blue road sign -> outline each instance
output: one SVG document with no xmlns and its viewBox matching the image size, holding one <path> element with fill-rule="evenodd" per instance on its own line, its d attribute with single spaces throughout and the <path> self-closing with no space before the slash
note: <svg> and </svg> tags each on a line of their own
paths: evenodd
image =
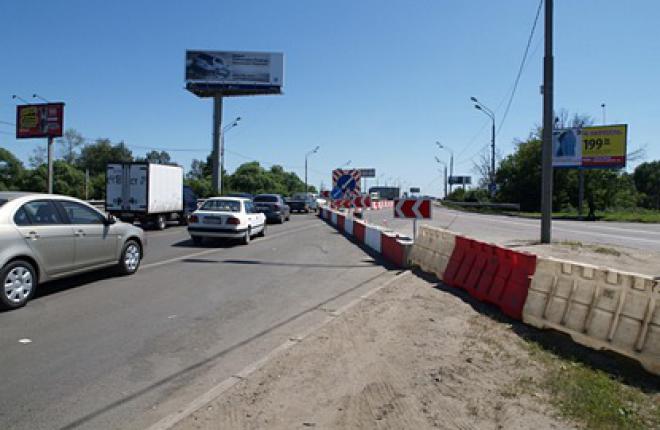
<svg viewBox="0 0 660 430">
<path fill-rule="evenodd" d="M 346 193 L 354 191 L 357 187 L 357 183 L 354 177 L 350 174 L 344 174 L 337 179 L 336 183 L 336 187 L 332 189 L 331 195 L 333 199 L 343 199 Z"/>
</svg>

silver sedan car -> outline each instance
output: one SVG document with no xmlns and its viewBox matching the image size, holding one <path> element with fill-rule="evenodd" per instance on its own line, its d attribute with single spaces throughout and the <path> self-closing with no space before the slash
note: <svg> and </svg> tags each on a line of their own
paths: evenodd
<svg viewBox="0 0 660 430">
<path fill-rule="evenodd" d="M 76 274 L 116 265 L 121 274 L 130 275 L 137 271 L 143 256 L 145 244 L 144 232 L 135 226 L 116 221 L 111 215 L 106 215 L 83 201 L 66 196 L 15 192 L 0 192 L 0 289 L 0 308 L 10 309 L 21 307 L 34 296 L 38 284 Z"/>
</svg>

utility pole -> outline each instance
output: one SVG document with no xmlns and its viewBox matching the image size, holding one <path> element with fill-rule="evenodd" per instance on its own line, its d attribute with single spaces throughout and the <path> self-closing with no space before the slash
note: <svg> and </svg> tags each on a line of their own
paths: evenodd
<svg viewBox="0 0 660 430">
<path fill-rule="evenodd" d="M 493 115 L 492 127 L 491 150 L 491 176 L 490 187 L 491 187 L 490 191 L 491 197 L 494 197 L 496 192 L 495 171 L 495 134 L 496 136 L 495 129 L 495 120 Z"/>
<path fill-rule="evenodd" d="M 221 130 L 222 122 L 222 95 L 214 95 L 213 112 L 213 139 L 212 162 L 212 189 L 216 195 L 220 195 L 222 191 L 222 180 L 221 169 L 222 161 L 221 140 L 222 128 Z"/>
<path fill-rule="evenodd" d="M 54 174 L 53 161 L 54 163 L 53 145 L 54 139 L 51 135 L 48 138 L 47 156 L 48 158 L 47 162 L 48 168 L 48 176 L 47 180 L 48 194 L 53 194 Z"/>
<path fill-rule="evenodd" d="M 606 123 L 606 104 L 604 103 L 601 104 L 602 112 L 602 124 L 605 125 Z"/>
<path fill-rule="evenodd" d="M 552 206 L 553 186 L 552 145 L 552 139 L 554 123 L 553 100 L 553 94 L 554 90 L 553 85 L 553 8 L 553 0 L 545 0 L 545 43 L 544 66 L 543 101 L 542 177 L 541 210 L 542 214 L 541 225 L 541 243 L 547 244 L 551 242 Z"/>
</svg>

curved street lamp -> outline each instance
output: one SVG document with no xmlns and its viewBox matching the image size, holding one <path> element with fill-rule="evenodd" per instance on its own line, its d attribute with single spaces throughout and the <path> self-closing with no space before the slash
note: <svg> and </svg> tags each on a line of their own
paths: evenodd
<svg viewBox="0 0 660 430">
<path fill-rule="evenodd" d="M 495 113 L 481 102 L 475 97 L 471 97 L 470 100 L 475 103 L 474 108 L 486 114 L 490 118 L 492 122 L 491 137 L 491 161 L 490 182 L 489 189 L 491 196 L 494 196 L 496 188 L 495 181 Z"/>
<path fill-rule="evenodd" d="M 224 139 L 225 133 L 237 126 L 241 120 L 241 116 L 236 117 L 234 121 L 223 128 L 221 132 L 220 162 L 221 160 L 220 173 L 221 178 L 220 185 L 220 195 L 223 195 L 224 185 L 225 183 L 224 178 L 224 174 L 225 146 Z"/>
<path fill-rule="evenodd" d="M 317 145 L 313 150 L 306 153 L 305 156 L 305 193 L 309 192 L 308 191 L 308 157 L 313 154 L 317 153 L 320 148 L 321 147 Z"/>
</svg>

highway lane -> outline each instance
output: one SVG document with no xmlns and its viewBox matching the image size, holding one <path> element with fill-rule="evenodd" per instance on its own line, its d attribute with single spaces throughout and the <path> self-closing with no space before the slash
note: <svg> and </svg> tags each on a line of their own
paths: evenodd
<svg viewBox="0 0 660 430">
<path fill-rule="evenodd" d="M 520 218 L 508 216 L 471 213 L 433 206 L 433 220 L 420 220 L 417 225 L 426 224 L 447 228 L 480 239 L 505 245 L 510 245 L 540 240 L 540 220 Z M 660 224 L 652 224 L 553 220 L 553 241 L 579 241 L 586 244 L 620 245 L 632 248 L 660 252 Z M 412 235 L 412 220 L 398 219 L 394 218 L 392 209 L 368 211 L 367 218 L 369 222 L 384 226 L 407 235 Z"/>
<path fill-rule="evenodd" d="M 380 266 L 367 254 L 312 215 L 293 216 L 289 224 L 270 226 L 266 238 L 254 240 L 249 246 L 215 245 L 196 247 L 189 241 L 184 228 L 171 228 L 162 232 L 149 232 L 148 252 L 142 268 L 133 277 L 115 277 L 108 273 L 86 275 L 45 285 L 42 293 L 21 310 L 0 313 L 0 382 L 0 429 L 137 429 L 146 427 L 179 408 L 287 340 L 326 318 L 328 313 L 394 276 L 396 272 Z"/>
</svg>

